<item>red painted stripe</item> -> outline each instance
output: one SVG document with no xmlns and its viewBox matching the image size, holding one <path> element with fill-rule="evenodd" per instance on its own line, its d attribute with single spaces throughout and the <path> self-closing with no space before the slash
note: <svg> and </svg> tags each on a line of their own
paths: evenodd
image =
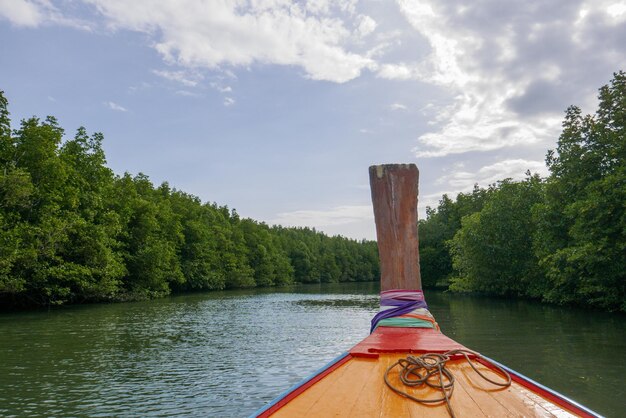
<svg viewBox="0 0 626 418">
<path fill-rule="evenodd" d="M 380 353 L 405 353 L 434 352 L 441 353 L 456 349 L 468 349 L 437 330 L 428 328 L 418 328 L 390 327 L 380 326 L 371 334 L 352 348 L 349 352 L 352 356 L 357 357 L 377 358 Z"/>
<path fill-rule="evenodd" d="M 570 412 L 581 417 L 590 418 L 596 418 L 596 416 L 588 413 L 588 412 L 569 402 L 565 399 L 540 387 L 518 375 L 509 369 L 508 371 L 513 381 L 528 389 L 532 392 L 556 404 Z M 493 370 L 497 370 L 494 365 L 484 359 L 476 358 L 477 361 Z"/>
<path fill-rule="evenodd" d="M 316 383 L 335 370 L 352 359 L 352 355 L 348 354 L 346 356 L 322 371 L 306 382 L 293 390 L 271 407 L 258 415 L 258 418 L 262 418 L 270 416 L 292 400 L 304 392 Z"/>
</svg>

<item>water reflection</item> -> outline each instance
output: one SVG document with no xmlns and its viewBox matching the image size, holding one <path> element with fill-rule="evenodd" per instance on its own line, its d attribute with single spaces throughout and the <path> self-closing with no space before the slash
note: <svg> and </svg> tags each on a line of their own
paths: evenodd
<svg viewBox="0 0 626 418">
<path fill-rule="evenodd" d="M 370 309 L 378 304 L 379 298 L 375 294 L 370 297 L 362 298 L 354 298 L 354 297 L 343 299 L 317 300 L 305 300 L 297 301 L 294 303 L 300 305 L 307 309 L 321 308 L 334 309 L 349 308 Z"/>
<path fill-rule="evenodd" d="M 157 414 L 164 415 L 246 416 L 368 335 L 370 319 L 378 309 L 377 285 L 368 284 L 320 285 L 188 295 L 150 302 L 70 307 L 51 311 L 0 315 L 0 416 L 137 415 Z M 626 341 L 623 316 L 552 307 L 526 302 L 452 295 L 427 291 L 427 301 L 444 332 L 466 345 L 500 361 L 610 416 L 618 416 L 623 405 Z"/>
</svg>

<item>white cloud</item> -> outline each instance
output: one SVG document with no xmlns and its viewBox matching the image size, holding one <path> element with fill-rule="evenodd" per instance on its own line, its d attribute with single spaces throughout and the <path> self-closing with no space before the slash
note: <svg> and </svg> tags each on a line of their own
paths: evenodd
<svg viewBox="0 0 626 418">
<path fill-rule="evenodd" d="M 232 87 L 226 85 L 226 86 L 216 82 L 211 82 L 210 85 L 213 88 L 218 91 L 222 93 L 228 93 L 232 92 Z"/>
<path fill-rule="evenodd" d="M 619 18 L 625 15 L 626 15 L 626 2 L 623 2 L 619 3 L 615 3 L 608 6 L 606 10 L 609 15 L 615 18 Z"/>
<path fill-rule="evenodd" d="M 418 1 L 398 0 L 401 11 L 411 26 L 428 41 L 431 51 L 427 59 L 418 63 L 394 62 L 380 65 L 377 75 L 384 78 L 400 80 L 415 79 L 438 85 L 454 95 L 454 102 L 439 110 L 433 122 L 435 129 L 419 138 L 414 152 L 419 157 L 434 157 L 471 151 L 487 151 L 511 146 L 528 145 L 554 140 L 559 132 L 562 113 L 569 104 L 577 104 L 585 108 L 593 104 L 597 88 L 626 61 L 626 51 L 623 40 L 626 35 L 626 19 L 621 19 L 623 2 L 586 0 L 546 2 L 530 6 L 524 3 L 509 4 L 505 7 L 494 1 L 470 4 L 460 1 L 439 2 L 432 0 Z"/>
<path fill-rule="evenodd" d="M 81 19 L 75 18 L 67 18 L 48 0 L 0 0 L 0 20 L 3 18 L 9 21 L 15 26 L 32 27 L 37 27 L 46 24 L 53 24 L 71 27 L 83 30 L 90 31 L 91 27 Z"/>
<path fill-rule="evenodd" d="M 44 21 L 45 17 L 41 5 L 34 2 L 23 0 L 0 0 L 0 16 L 8 20 L 14 25 L 19 26 L 35 27 L 40 25 Z"/>
<path fill-rule="evenodd" d="M 273 223 L 288 226 L 304 227 L 306 226 L 318 228 L 348 224 L 364 221 L 374 221 L 372 205 L 347 205 L 335 207 L 327 210 L 300 210 L 291 212 L 279 213 L 275 219 L 270 222 Z"/>
<path fill-rule="evenodd" d="M 197 85 L 199 80 L 203 77 L 197 74 L 192 74 L 188 72 L 184 71 L 178 71 L 156 70 L 151 71 L 156 75 L 166 79 L 172 81 L 178 82 L 188 87 L 193 87 Z"/>
<path fill-rule="evenodd" d="M 104 105 L 110 109 L 116 111 L 127 112 L 128 110 L 124 107 L 118 104 L 111 101 L 108 101 L 104 102 Z"/>
<path fill-rule="evenodd" d="M 187 97 L 199 97 L 201 96 L 197 93 L 191 92 L 187 90 L 178 90 L 174 93 L 177 95 Z"/>
<path fill-rule="evenodd" d="M 407 106 L 404 105 L 400 103 L 394 103 L 389 106 L 389 108 L 392 110 L 406 110 L 408 109 Z"/>
<path fill-rule="evenodd" d="M 369 16 L 362 15 L 357 18 L 357 31 L 360 37 L 364 37 L 372 33 L 376 29 L 377 25 L 376 21 Z"/>
<path fill-rule="evenodd" d="M 434 208 L 438 206 L 439 202 L 444 194 L 454 200 L 460 192 L 467 193 L 472 191 L 474 185 L 477 184 L 483 188 L 502 180 L 509 178 L 517 181 L 526 178 L 526 173 L 529 169 L 532 174 L 538 174 L 544 177 L 549 174 L 548 170 L 543 161 L 539 161 L 520 159 L 509 159 L 500 161 L 482 167 L 476 171 L 469 171 L 465 169 L 465 164 L 462 162 L 455 163 L 448 170 L 450 173 L 439 178 L 435 183 L 441 187 L 439 191 L 425 195 L 420 195 L 418 208 L 420 219 L 425 219 L 427 206 Z"/>
<path fill-rule="evenodd" d="M 410 65 L 405 63 L 395 63 L 391 64 L 387 63 L 379 66 L 378 69 L 377 76 L 383 78 L 393 80 L 403 80 L 420 79 L 420 73 L 417 67 L 419 67 L 419 64 Z"/>
<path fill-rule="evenodd" d="M 169 65 L 175 65 L 179 70 L 154 70 L 155 74 L 193 88 L 207 76 L 206 69 L 233 78 L 235 69 L 267 64 L 297 67 L 307 78 L 343 83 L 370 71 L 382 79 L 425 82 L 441 88 L 433 99 L 449 98 L 445 103 L 426 109 L 430 131 L 418 137 L 414 154 L 423 158 L 553 142 L 558 134 L 563 111 L 569 104 L 580 104 L 584 109 L 594 105 L 597 88 L 626 62 L 626 2 L 613 0 L 557 0 L 530 4 L 522 2 L 502 4 L 496 0 L 468 4 L 462 0 L 436 1 L 396 0 L 404 22 L 397 22 L 395 12 L 383 13 L 375 7 L 361 5 L 356 1 L 305 0 L 300 2 L 284 0 L 136 0 L 82 0 L 91 5 L 98 21 L 110 30 L 130 30 L 146 34 L 150 43 Z M 80 25 L 80 21 L 62 14 L 49 0 L 0 0 L 0 16 L 19 26 L 36 26 L 46 23 Z M 233 88 L 221 81 L 211 83 L 211 87 L 224 94 L 230 94 Z M 231 105 L 233 98 L 226 97 L 223 105 Z M 419 89 L 421 84 L 411 83 L 407 87 Z M 71 13 L 72 8 L 64 7 L 64 13 Z M 370 16 L 365 11 L 380 11 Z"/>
<path fill-rule="evenodd" d="M 501 100 L 494 99 L 497 103 L 488 103 L 491 97 L 463 98 L 456 102 L 437 116 L 437 120 L 447 120 L 440 130 L 421 135 L 419 139 L 420 145 L 414 147 L 413 151 L 417 157 L 437 157 L 474 151 L 489 151 L 507 147 L 523 145 L 531 145 L 546 141 L 553 140 L 558 137 L 561 119 L 553 117 L 546 117 L 542 120 L 527 121 L 518 120 L 515 116 L 501 110 Z M 442 117 L 449 114 L 449 118 Z"/>
<path fill-rule="evenodd" d="M 236 100 L 230 97 L 225 97 L 223 102 L 224 106 L 229 107 L 235 104 Z"/>
<path fill-rule="evenodd" d="M 529 169 L 533 174 L 537 173 L 542 176 L 548 175 L 548 169 L 543 161 L 535 161 L 520 159 L 510 159 L 501 161 L 482 167 L 476 172 L 463 171 L 461 166 L 454 167 L 454 172 L 438 179 L 437 183 L 442 184 L 446 184 L 448 188 L 457 192 L 471 190 L 474 184 L 478 184 L 483 188 L 498 181 L 508 178 L 515 180 L 520 180 L 526 177 L 526 173 Z"/>
<path fill-rule="evenodd" d="M 167 62 L 190 68 L 202 67 L 212 69 L 233 66 L 248 66 L 258 63 L 299 66 L 305 70 L 307 77 L 318 80 L 327 80 L 341 83 L 359 76 L 364 69 L 375 66 L 373 60 L 364 55 L 348 50 L 347 44 L 355 38 L 359 39 L 374 30 L 375 22 L 366 16 L 355 16 L 354 5 L 346 2 L 332 3 L 322 1 L 308 2 L 304 6 L 288 1 L 275 0 L 243 2 L 236 0 L 212 1 L 188 0 L 184 2 L 172 0 L 155 2 L 146 0 L 137 0 L 130 3 L 125 0 L 88 0 L 107 20 L 108 26 L 113 29 L 125 29 L 147 33 L 156 38 L 154 46 Z M 352 33 L 346 28 L 349 21 L 359 22 Z"/>
</svg>

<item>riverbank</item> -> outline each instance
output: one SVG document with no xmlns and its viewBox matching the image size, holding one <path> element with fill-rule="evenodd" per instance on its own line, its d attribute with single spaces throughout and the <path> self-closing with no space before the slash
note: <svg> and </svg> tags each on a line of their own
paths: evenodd
<svg viewBox="0 0 626 418">
<path fill-rule="evenodd" d="M 190 290 L 164 295 L 148 295 L 144 293 L 136 294 L 124 294 L 117 298 L 97 301 L 90 300 L 78 303 L 41 306 L 36 304 L 21 306 L 5 302 L 0 297 L 0 314 L 6 314 L 24 312 L 48 312 L 52 310 L 66 309 L 78 306 L 91 306 L 137 302 L 150 303 L 148 302 L 178 297 L 192 297 L 198 295 L 209 295 L 236 294 L 240 292 L 244 294 L 275 294 L 290 293 L 296 290 L 300 292 L 313 293 L 322 289 L 327 293 L 342 293 L 346 287 L 357 285 L 371 293 L 380 291 L 380 284 L 378 280 L 370 281 L 326 283 L 294 283 L 278 286 L 252 287 L 236 289 L 208 290 Z M 573 303 L 566 304 L 546 301 L 539 298 L 526 296 L 509 296 L 497 295 L 476 291 L 464 291 L 452 290 L 444 285 L 437 285 L 424 288 L 426 293 L 439 293 L 462 297 L 466 296 L 476 299 L 497 300 L 507 303 L 533 303 L 557 309 L 562 308 L 598 313 L 608 313 L 623 318 L 626 312 L 621 311 L 609 312 L 596 306 L 589 306 Z"/>
</svg>

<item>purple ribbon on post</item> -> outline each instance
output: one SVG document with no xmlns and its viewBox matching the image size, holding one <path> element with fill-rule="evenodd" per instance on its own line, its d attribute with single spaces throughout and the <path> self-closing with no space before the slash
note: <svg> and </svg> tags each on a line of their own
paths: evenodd
<svg viewBox="0 0 626 418">
<path fill-rule="evenodd" d="M 379 322 L 384 319 L 395 317 L 408 313 L 416 309 L 423 308 L 428 309 L 422 291 L 418 291 L 397 289 L 395 290 L 384 291 L 380 293 L 381 297 L 381 306 L 392 306 L 395 308 L 386 309 L 381 311 L 375 315 L 371 322 L 371 328 L 370 332 L 373 332 Z"/>
</svg>

